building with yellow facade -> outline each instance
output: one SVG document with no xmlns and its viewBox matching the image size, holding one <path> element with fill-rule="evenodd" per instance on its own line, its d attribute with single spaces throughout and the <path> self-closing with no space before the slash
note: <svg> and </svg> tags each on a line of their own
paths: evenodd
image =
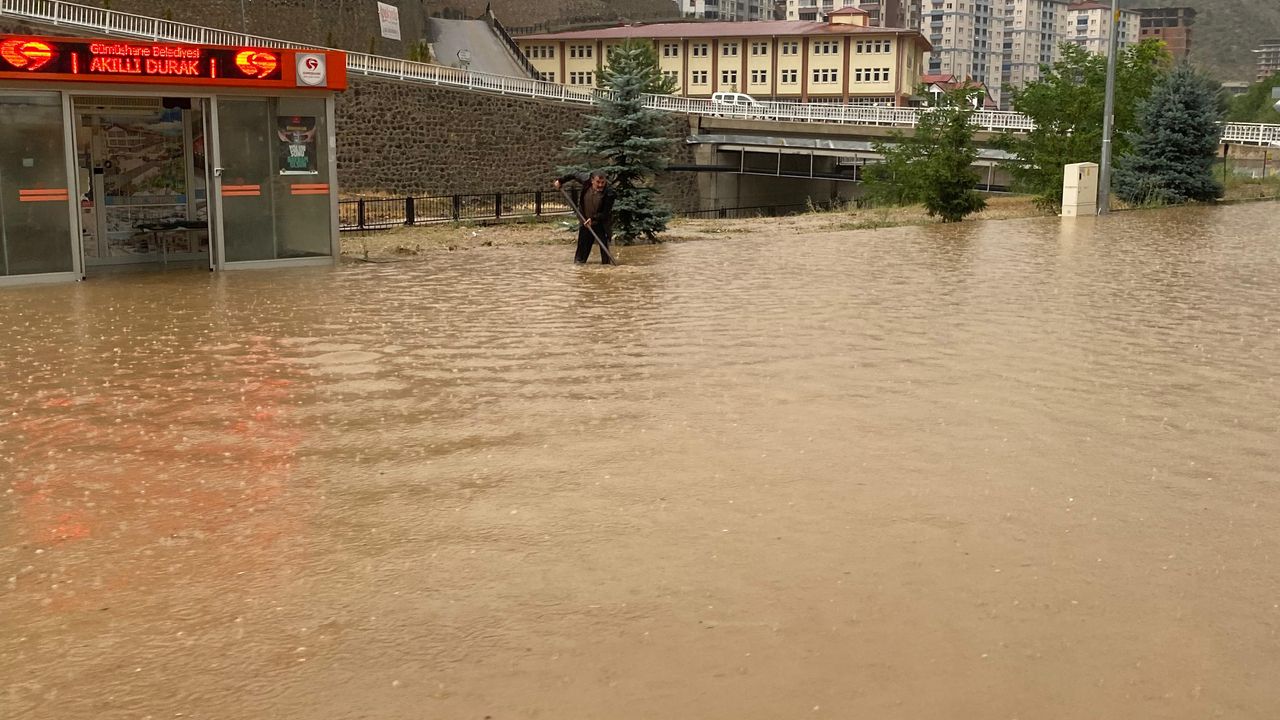
<svg viewBox="0 0 1280 720">
<path fill-rule="evenodd" d="M 763 101 L 829 102 L 904 106 L 923 77 L 923 59 L 933 46 L 916 30 L 869 26 L 867 12 L 849 7 L 830 13 L 824 21 L 705 22 L 666 23 L 520 36 L 515 40 L 544 80 L 574 86 L 594 86 L 611 48 L 632 40 L 653 42 L 662 72 L 676 81 L 678 95 L 705 99 L 718 92 L 741 92 Z"/>
</svg>

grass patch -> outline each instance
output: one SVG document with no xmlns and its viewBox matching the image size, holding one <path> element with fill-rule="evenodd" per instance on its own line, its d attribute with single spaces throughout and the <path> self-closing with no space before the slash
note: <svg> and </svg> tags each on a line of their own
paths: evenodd
<svg viewBox="0 0 1280 720">
<path fill-rule="evenodd" d="M 1265 177 L 1254 177 L 1232 173 L 1228 175 L 1223 199 L 1228 201 L 1239 200 L 1275 198 L 1280 198 L 1280 175 L 1269 175 Z"/>
</svg>

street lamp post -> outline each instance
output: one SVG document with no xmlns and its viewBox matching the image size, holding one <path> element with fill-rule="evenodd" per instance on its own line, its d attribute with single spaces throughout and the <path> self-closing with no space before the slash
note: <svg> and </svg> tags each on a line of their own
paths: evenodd
<svg viewBox="0 0 1280 720">
<path fill-rule="evenodd" d="M 1109 214 L 1110 182 L 1112 159 L 1112 136 L 1114 129 L 1115 78 L 1119 52 L 1120 14 L 1117 0 L 1111 0 L 1111 8 L 1112 24 L 1110 30 L 1110 37 L 1104 107 L 1103 132 L 1097 203 L 1097 214 Z"/>
</svg>

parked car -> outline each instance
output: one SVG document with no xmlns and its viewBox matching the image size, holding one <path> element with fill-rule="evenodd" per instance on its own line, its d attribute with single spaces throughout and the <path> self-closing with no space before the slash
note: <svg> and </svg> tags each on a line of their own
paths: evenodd
<svg viewBox="0 0 1280 720">
<path fill-rule="evenodd" d="M 748 94 L 733 92 L 717 92 L 712 95 L 711 100 L 716 116 L 722 116 L 722 110 L 728 113 L 738 114 L 743 113 L 750 117 L 756 117 L 764 114 L 764 107 Z"/>
</svg>

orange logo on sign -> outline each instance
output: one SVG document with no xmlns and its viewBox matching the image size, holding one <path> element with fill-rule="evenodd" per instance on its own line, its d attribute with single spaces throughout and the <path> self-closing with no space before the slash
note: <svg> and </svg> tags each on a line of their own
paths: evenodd
<svg viewBox="0 0 1280 720">
<path fill-rule="evenodd" d="M 241 72 L 250 77 L 259 78 L 265 78 L 277 69 L 279 62 L 278 58 L 275 54 L 251 50 L 247 50 L 239 52 L 235 59 L 235 64 Z"/>
<path fill-rule="evenodd" d="M 54 58 L 54 49 L 46 43 L 34 40 L 10 39 L 0 44 L 0 56 L 12 67 L 29 71 L 35 71 L 49 63 Z"/>
</svg>

